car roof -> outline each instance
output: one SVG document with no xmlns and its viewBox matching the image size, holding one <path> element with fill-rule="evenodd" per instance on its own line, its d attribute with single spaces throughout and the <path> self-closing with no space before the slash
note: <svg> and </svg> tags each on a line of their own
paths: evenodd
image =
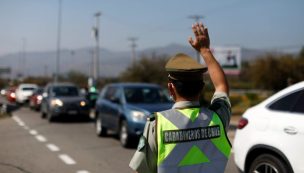
<svg viewBox="0 0 304 173">
<path fill-rule="evenodd" d="M 116 83 L 108 84 L 108 86 L 123 87 L 160 87 L 159 85 L 150 83 L 133 83 L 129 82 L 127 83 Z"/>
<path fill-rule="evenodd" d="M 39 85 L 28 83 L 22 83 L 21 85 L 20 83 L 18 87 L 33 87 L 37 88 L 38 86 Z"/>
<path fill-rule="evenodd" d="M 270 103 L 282 97 L 283 96 L 287 95 L 286 94 L 295 92 L 301 89 L 304 89 L 304 81 L 301 81 L 301 82 L 294 84 L 278 92 L 271 96 L 261 103 L 261 105 L 266 106 Z"/>
</svg>

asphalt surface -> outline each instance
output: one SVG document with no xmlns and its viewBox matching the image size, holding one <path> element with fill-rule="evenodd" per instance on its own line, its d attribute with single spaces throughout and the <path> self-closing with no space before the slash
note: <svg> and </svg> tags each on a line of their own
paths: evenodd
<svg viewBox="0 0 304 173">
<path fill-rule="evenodd" d="M 0 119 L 0 173 L 95 173 L 99 172 L 106 173 L 127 173 L 132 171 L 128 166 L 130 160 L 136 149 L 126 149 L 121 147 L 119 142 L 113 135 L 105 138 L 99 138 L 96 136 L 93 122 L 87 119 L 81 119 L 73 120 L 73 118 L 68 118 L 54 123 L 50 123 L 46 120 L 40 118 L 40 113 L 33 111 L 28 108 L 20 108 L 9 117 Z M 233 161 L 233 153 L 225 172 L 232 173 L 238 172 Z M 228 134 L 229 138 L 233 141 L 234 131 L 230 130 Z"/>
</svg>

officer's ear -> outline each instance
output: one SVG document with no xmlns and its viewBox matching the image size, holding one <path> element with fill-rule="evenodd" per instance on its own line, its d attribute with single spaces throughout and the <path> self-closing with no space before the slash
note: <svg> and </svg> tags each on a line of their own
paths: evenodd
<svg viewBox="0 0 304 173">
<path fill-rule="evenodd" d="M 175 87 L 172 82 L 168 82 L 167 86 L 168 88 L 168 90 L 171 96 L 174 92 L 175 88 Z"/>
<path fill-rule="evenodd" d="M 167 85 L 171 100 L 172 99 L 175 103 L 176 97 L 176 92 L 175 94 L 176 90 L 174 84 L 172 82 L 168 82 L 168 84 Z"/>
</svg>

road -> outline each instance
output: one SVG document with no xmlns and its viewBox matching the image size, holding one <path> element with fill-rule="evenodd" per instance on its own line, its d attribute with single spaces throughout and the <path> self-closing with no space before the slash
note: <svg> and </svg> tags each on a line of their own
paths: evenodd
<svg viewBox="0 0 304 173">
<path fill-rule="evenodd" d="M 129 161 L 136 149 L 126 149 L 121 147 L 119 142 L 115 137 L 111 136 L 103 138 L 98 138 L 95 134 L 94 123 L 90 121 L 74 121 L 70 119 L 53 123 L 50 123 L 46 120 L 40 118 L 40 113 L 32 111 L 28 108 L 21 108 L 13 113 L 14 116 L 0 119 L 0 172 L 3 173 L 97 173 L 101 172 L 106 173 L 125 173 L 132 172 L 128 166 Z M 238 172 L 233 161 L 233 153 L 227 166 L 226 173 L 233 173 Z M 233 140 L 233 131 L 230 131 L 228 136 Z"/>
</svg>

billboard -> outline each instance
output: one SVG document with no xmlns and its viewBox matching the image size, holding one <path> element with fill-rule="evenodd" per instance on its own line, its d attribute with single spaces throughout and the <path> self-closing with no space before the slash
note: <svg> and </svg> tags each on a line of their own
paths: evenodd
<svg viewBox="0 0 304 173">
<path fill-rule="evenodd" d="M 6 73 L 7 74 L 11 73 L 11 68 L 7 67 L 3 68 L 4 67 L 0 67 L 0 74 L 4 73 L 2 74 Z"/>
<path fill-rule="evenodd" d="M 240 74 L 241 66 L 241 49 L 240 47 L 226 46 L 220 46 L 216 47 L 213 47 L 212 50 L 214 56 L 217 60 L 224 70 L 225 73 L 227 74 L 236 75 Z"/>
</svg>

